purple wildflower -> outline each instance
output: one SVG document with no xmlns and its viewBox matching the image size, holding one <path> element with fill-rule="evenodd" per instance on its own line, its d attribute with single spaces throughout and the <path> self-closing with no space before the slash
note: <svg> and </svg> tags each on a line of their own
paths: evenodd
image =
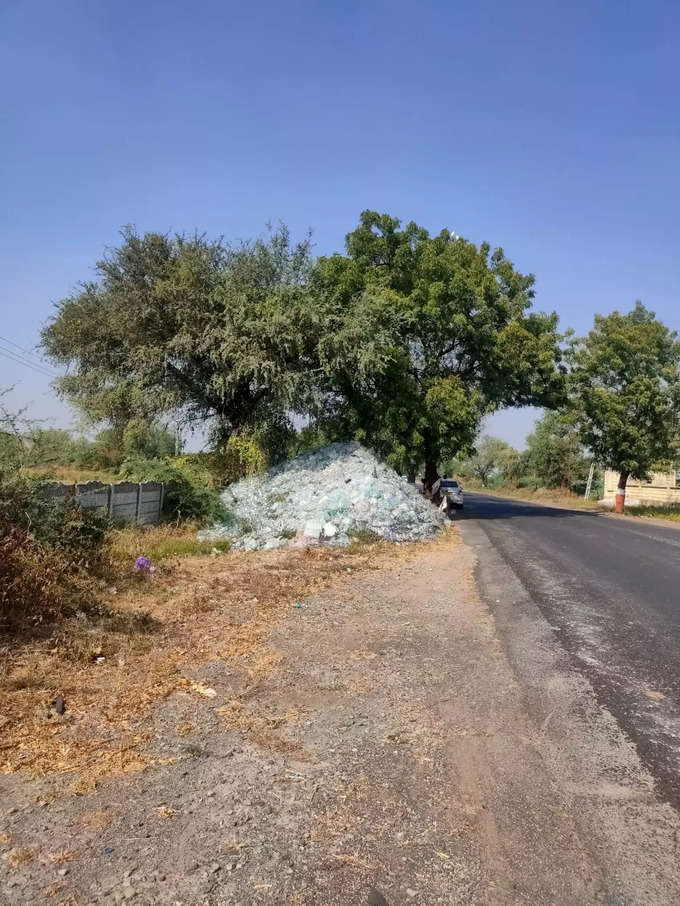
<svg viewBox="0 0 680 906">
<path fill-rule="evenodd" d="M 136 560 L 133 568 L 136 571 L 155 572 L 155 567 L 151 563 L 148 558 L 143 556 L 139 556 Z"/>
</svg>

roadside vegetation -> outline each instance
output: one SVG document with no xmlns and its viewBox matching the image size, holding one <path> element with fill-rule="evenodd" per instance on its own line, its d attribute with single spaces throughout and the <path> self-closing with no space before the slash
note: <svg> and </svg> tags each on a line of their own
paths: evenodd
<svg viewBox="0 0 680 906">
<path fill-rule="evenodd" d="M 232 518 L 219 494 L 227 484 L 332 441 L 358 440 L 411 481 L 422 475 L 427 488 L 441 472 L 460 475 L 465 482 L 527 498 L 576 501 L 583 495 L 591 461 L 620 470 L 622 488 L 629 475 L 643 479 L 657 461 L 675 459 L 680 393 L 677 338 L 638 302 L 630 313 L 596 317 L 594 330 L 582 340 L 558 333 L 557 315 L 534 310 L 534 276 L 518 272 L 501 249 L 473 243 L 444 229 L 434 236 L 415 223 L 364 210 L 342 253 L 314 259 L 309 237 L 295 245 L 284 225 L 255 241 L 232 245 L 205 237 L 123 231 L 120 246 L 96 264 L 96 279 L 59 303 L 42 333 L 42 349 L 52 362 L 68 370 L 56 381 L 57 392 L 79 412 L 85 426 L 81 435 L 44 426 L 0 408 L 0 536 L 2 580 L 0 627 L 3 633 L 50 635 L 62 619 L 101 620 L 105 588 L 141 580 L 132 567 L 141 556 L 151 565 L 194 556 L 221 556 L 228 545 L 196 541 L 199 526 Z M 122 479 L 164 483 L 164 524 L 148 530 L 113 526 L 101 517 L 44 503 L 37 486 L 44 480 L 114 482 Z M 540 405 L 547 409 L 521 453 L 494 437 L 477 438 L 484 417 L 504 406 Z M 181 437 L 197 427 L 207 439 L 205 453 L 183 453 Z M 596 472 L 591 496 L 597 497 L 602 473 Z"/>
<path fill-rule="evenodd" d="M 191 665 L 218 657 L 232 657 L 253 677 L 264 677 L 271 666 L 261 648 L 276 612 L 298 604 L 301 596 L 398 555 L 393 547 L 363 531 L 345 548 L 234 553 L 226 541 L 197 541 L 199 527 L 232 518 L 219 493 L 232 482 L 334 441 L 360 441 L 410 481 L 422 475 L 427 488 L 441 472 L 460 476 L 467 485 L 526 499 L 593 507 L 582 498 L 592 461 L 642 479 L 658 460 L 674 460 L 679 402 L 676 337 L 638 303 L 631 313 L 597 317 L 594 330 L 582 341 L 558 335 L 557 315 L 533 311 L 533 275 L 518 272 L 502 252 L 443 231 L 433 236 L 417 225 L 365 210 L 341 254 L 313 259 L 309 239 L 295 245 L 284 226 L 262 239 L 232 247 L 200 236 L 123 233 L 121 245 L 97 264 L 97 279 L 60 303 L 42 335 L 43 350 L 54 364 L 68 368 L 56 388 L 84 419 L 82 434 L 45 427 L 0 406 L 0 612 L 2 771 L 81 771 L 75 789 L 91 788 L 102 775 L 144 767 L 147 738 L 129 723 L 178 687 L 210 695 L 186 673 Z M 47 481 L 156 481 L 165 484 L 163 522 L 152 527 L 118 526 L 101 516 L 45 501 L 39 485 Z M 484 417 L 504 406 L 545 406 L 523 452 L 494 437 L 477 438 Z M 68 747 L 49 704 L 59 694 L 84 717 Z M 181 440 L 196 427 L 207 439 L 204 453 L 185 453 Z M 639 514 L 680 520 L 680 508 L 644 508 Z M 602 475 L 597 470 L 591 496 L 598 497 Z"/>
</svg>

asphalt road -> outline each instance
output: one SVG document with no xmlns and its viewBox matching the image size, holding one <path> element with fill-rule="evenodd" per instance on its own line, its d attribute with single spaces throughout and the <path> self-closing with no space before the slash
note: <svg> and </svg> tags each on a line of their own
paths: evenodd
<svg viewBox="0 0 680 906">
<path fill-rule="evenodd" d="M 680 808 L 680 529 L 643 522 L 543 506 L 466 492 L 465 511 L 456 514 L 456 520 L 463 520 L 463 533 L 471 522 L 484 532 L 507 568 L 517 577 L 552 629 L 556 642 L 567 651 L 573 665 L 589 680 L 600 704 L 609 711 L 637 748 L 640 758 L 655 779 L 659 794 L 676 807 Z"/>
</svg>

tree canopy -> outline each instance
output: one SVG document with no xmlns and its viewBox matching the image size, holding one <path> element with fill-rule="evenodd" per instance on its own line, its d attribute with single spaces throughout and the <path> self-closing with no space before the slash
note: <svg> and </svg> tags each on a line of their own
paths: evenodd
<svg viewBox="0 0 680 906">
<path fill-rule="evenodd" d="M 218 437 L 269 419 L 285 419 L 285 411 L 299 404 L 311 363 L 307 355 L 314 347 L 316 333 L 313 308 L 307 304 L 306 283 L 311 265 L 308 240 L 292 247 L 286 228 L 273 232 L 268 239 L 233 247 L 198 236 L 147 234 L 140 236 L 129 228 L 123 231 L 121 246 L 97 263 L 98 281 L 84 284 L 78 293 L 58 303 L 55 315 L 41 333 L 44 347 L 53 361 L 71 366 L 68 374 L 57 381 L 59 391 L 94 421 L 106 421 L 133 434 L 164 414 L 181 412 L 186 421 L 213 419 Z"/>
<path fill-rule="evenodd" d="M 522 463 L 522 455 L 509 444 L 501 439 L 490 435 L 484 435 L 476 445 L 473 455 L 462 461 L 454 461 L 449 465 L 452 472 L 479 480 L 484 487 L 488 486 L 490 478 L 496 474 L 502 475 L 503 479 L 509 482 L 515 482 L 521 473 Z"/>
<path fill-rule="evenodd" d="M 542 486 L 549 488 L 572 488 L 581 480 L 586 478 L 590 464 L 587 458 L 577 430 L 572 419 L 565 410 L 547 412 L 535 425 L 534 432 L 527 437 L 526 465 L 529 470 L 533 472 Z"/>
<path fill-rule="evenodd" d="M 482 417 L 501 406 L 532 404 L 554 405 L 561 397 L 562 381 L 556 367 L 559 357 L 556 314 L 531 313 L 534 277 L 517 272 L 500 247 L 493 252 L 488 244 L 478 246 L 443 229 L 436 237 L 412 222 L 404 227 L 393 217 L 365 210 L 356 229 L 346 237 L 346 254 L 320 258 L 313 276 L 314 291 L 324 299 L 332 329 L 326 331 L 321 344 L 321 360 L 333 390 L 328 413 L 339 429 L 370 445 L 399 471 L 414 473 L 424 462 L 428 479 L 435 476 L 438 462 L 472 448 Z M 359 354 L 345 354 L 359 342 L 364 344 Z"/>
<path fill-rule="evenodd" d="M 656 462 L 672 460 L 677 453 L 678 417 L 680 410 L 680 343 L 675 334 L 638 301 L 633 310 L 626 314 L 615 311 L 608 316 L 596 315 L 593 329 L 585 338 L 574 341 L 570 353 L 571 372 L 570 377 L 571 403 L 583 443 L 589 448 L 599 463 L 620 473 L 620 487 L 624 489 L 629 476 L 644 480 Z"/>
<path fill-rule="evenodd" d="M 358 438 L 401 472 L 413 475 L 423 464 L 431 481 L 440 462 L 472 447 L 482 417 L 500 406 L 555 404 L 562 391 L 556 316 L 531 312 L 534 277 L 517 271 L 501 250 L 472 243 L 445 230 L 434 236 L 412 222 L 404 226 L 388 215 L 365 211 L 357 228 L 346 237 L 346 252 L 312 261 L 309 239 L 294 246 L 284 226 L 262 239 L 234 247 L 204 238 L 123 231 L 121 244 L 97 264 L 98 278 L 58 304 L 56 313 L 43 330 L 43 346 L 54 361 L 69 366 L 69 373 L 58 381 L 59 390 L 94 421 L 105 421 L 133 438 L 153 422 L 178 411 L 187 421 L 212 419 L 218 439 L 245 430 L 264 431 L 277 438 L 289 427 L 291 412 L 306 414 L 326 438 Z"/>
</svg>

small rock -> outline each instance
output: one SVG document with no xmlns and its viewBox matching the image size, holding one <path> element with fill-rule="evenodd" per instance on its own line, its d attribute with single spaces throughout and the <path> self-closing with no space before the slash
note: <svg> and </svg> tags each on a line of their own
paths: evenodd
<svg viewBox="0 0 680 906">
<path fill-rule="evenodd" d="M 214 874 L 215 873 L 219 872 L 221 867 L 219 863 L 215 862 L 213 862 L 210 866 L 210 872 Z"/>
<path fill-rule="evenodd" d="M 406 896 L 410 899 L 414 898 L 416 895 L 416 891 L 411 888 L 407 888 L 406 891 Z"/>
<path fill-rule="evenodd" d="M 68 868 L 64 867 L 59 869 L 58 868 L 57 874 L 62 877 L 66 876 L 68 873 Z"/>
<path fill-rule="evenodd" d="M 64 696 L 60 694 L 55 699 L 52 703 L 53 708 L 57 714 L 62 715 L 65 713 L 66 708 Z"/>
</svg>

